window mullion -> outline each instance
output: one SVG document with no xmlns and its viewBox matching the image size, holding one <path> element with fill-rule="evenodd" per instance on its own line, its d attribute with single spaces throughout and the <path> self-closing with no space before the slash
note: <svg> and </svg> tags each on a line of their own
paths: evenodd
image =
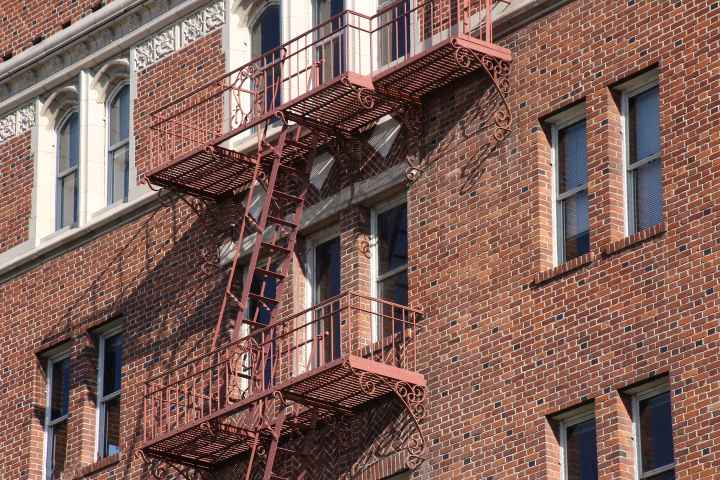
<svg viewBox="0 0 720 480">
<path fill-rule="evenodd" d="M 380 282 L 389 278 L 396 275 L 396 274 L 401 273 L 407 270 L 407 263 L 404 264 L 382 274 L 378 274 L 377 277 L 377 281 Z"/>
<path fill-rule="evenodd" d="M 562 193 L 558 193 L 558 200 L 562 201 L 574 196 L 579 193 L 585 191 L 587 188 L 587 183 L 584 184 L 579 186 L 572 189 L 566 191 Z"/>
<path fill-rule="evenodd" d="M 628 170 L 631 171 L 635 170 L 653 161 L 658 160 L 661 156 L 659 152 L 658 152 L 633 163 L 628 165 Z"/>
</svg>

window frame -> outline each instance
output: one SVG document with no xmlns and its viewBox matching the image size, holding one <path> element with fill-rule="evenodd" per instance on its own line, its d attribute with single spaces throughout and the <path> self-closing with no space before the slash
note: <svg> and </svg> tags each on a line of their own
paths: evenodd
<svg viewBox="0 0 720 480">
<path fill-rule="evenodd" d="M 659 160 L 662 173 L 662 151 L 639 160 L 631 165 L 630 150 L 630 111 L 629 107 L 630 99 L 639 95 L 660 85 L 656 72 L 652 72 L 647 76 L 641 77 L 639 85 L 633 82 L 626 88 L 620 89 L 621 97 L 620 101 L 623 153 L 624 214 L 625 235 L 631 235 L 640 231 L 637 227 L 637 220 L 635 216 L 635 195 L 633 177 L 638 169 L 655 160 Z"/>
<path fill-rule="evenodd" d="M 56 159 L 55 164 L 55 198 L 56 202 L 55 209 L 55 232 L 77 227 L 80 221 L 80 173 L 81 155 L 80 151 L 81 133 L 82 127 L 80 121 L 80 112 L 76 105 L 74 105 L 62 115 L 54 130 L 55 142 L 55 155 Z M 60 172 L 60 155 L 61 157 L 60 133 L 67 125 L 73 115 L 77 115 L 78 127 L 78 144 L 77 148 L 78 152 L 78 157 L 76 160 L 76 165 Z M 73 221 L 67 225 L 63 225 L 63 196 L 62 183 L 67 176 L 76 175 L 76 180 L 75 207 L 73 215 Z"/>
<path fill-rule="evenodd" d="M 104 389 L 105 353 L 107 340 L 117 335 L 122 335 L 124 331 L 122 324 L 114 324 L 101 329 L 97 333 L 98 358 L 97 379 L 97 389 L 96 426 L 95 461 L 111 456 L 106 452 L 102 452 L 105 441 L 105 421 L 104 421 L 107 405 L 111 401 L 121 396 L 122 390 L 122 381 L 119 389 L 109 394 L 105 394 Z M 123 337 L 123 349 L 124 351 L 125 340 Z M 121 360 L 121 371 L 124 363 Z"/>
<path fill-rule="evenodd" d="M 317 255 L 316 253 L 317 247 L 336 238 L 340 240 L 340 257 L 339 257 L 341 276 L 340 293 L 342 293 L 342 240 L 339 225 L 334 225 L 313 234 L 306 238 L 305 259 L 305 305 L 307 312 L 305 316 L 306 326 L 306 341 L 309 346 L 307 351 L 302 354 L 302 359 L 305 365 L 298 365 L 298 371 L 301 372 L 317 367 L 313 354 L 310 349 L 316 334 L 313 308 L 317 303 L 316 289 Z M 309 363 L 310 367 L 306 368 Z"/>
<path fill-rule="evenodd" d="M 560 131 L 582 121 L 587 121 L 585 113 L 585 103 L 580 103 L 554 116 L 547 121 L 550 128 L 550 140 L 552 175 L 552 192 L 551 197 L 552 209 L 552 220 L 553 266 L 559 266 L 567 261 L 564 242 L 565 238 L 564 217 L 559 216 L 564 214 L 564 209 L 559 208 L 561 203 L 583 191 L 588 193 L 589 174 L 586 174 L 586 184 L 576 187 L 560 194 L 559 158 L 559 151 L 558 144 Z M 587 122 L 585 132 L 587 137 Z M 588 211 L 590 206 L 588 197 Z"/>
<path fill-rule="evenodd" d="M 647 472 L 643 472 L 642 459 L 642 437 L 640 421 L 640 402 L 667 392 L 671 392 L 670 386 L 667 378 L 661 378 L 656 380 L 628 390 L 625 392 L 630 395 L 631 407 L 633 443 L 635 450 L 635 461 L 636 479 L 640 480 L 651 479 L 655 476 L 675 469 L 676 465 L 675 461 L 669 464 L 654 469 Z"/>
<path fill-rule="evenodd" d="M 379 291 L 378 284 L 382 281 L 404 271 L 408 271 L 408 260 L 404 266 L 395 268 L 383 274 L 379 274 L 379 226 L 378 219 L 380 215 L 394 208 L 408 203 L 406 195 L 402 194 L 385 201 L 377 204 L 371 208 L 370 215 L 370 239 L 369 243 L 370 251 L 370 296 L 375 299 L 379 299 Z M 373 320 L 371 326 L 372 342 L 379 342 L 381 329 L 379 314 L 379 304 L 373 300 L 372 304 Z"/>
<path fill-rule="evenodd" d="M 567 429 L 571 427 L 587 421 L 591 419 L 595 421 L 596 437 L 597 442 L 597 422 L 595 414 L 594 402 L 551 417 L 557 427 L 558 436 L 559 458 L 561 476 L 561 480 L 567 480 L 568 476 L 567 445 Z"/>
<path fill-rule="evenodd" d="M 42 361 L 45 365 L 46 369 L 46 381 L 45 412 L 43 422 L 43 430 L 44 434 L 43 445 L 43 463 L 42 478 L 48 480 L 52 479 L 52 459 L 50 455 L 50 440 L 55 426 L 62 422 L 67 422 L 69 418 L 69 406 L 66 414 L 56 419 L 52 420 L 52 400 L 53 376 L 53 365 L 62 361 L 70 359 L 70 350 L 69 345 L 61 345 L 42 357 Z"/>
<path fill-rule="evenodd" d="M 105 107 L 106 129 L 106 145 L 105 152 L 106 156 L 107 178 L 107 206 L 109 207 L 128 202 L 130 186 L 130 165 L 132 161 L 131 156 L 130 147 L 131 127 L 132 121 L 131 116 L 132 106 L 130 101 L 132 93 L 129 80 L 121 82 L 113 88 L 108 96 Z M 117 99 L 121 92 L 126 86 L 128 90 L 128 137 L 115 144 L 110 145 L 110 133 L 112 125 L 111 115 L 112 103 Z M 126 181 L 124 187 L 124 194 L 122 200 L 112 199 L 114 182 L 113 153 L 126 146 L 128 159 L 125 167 L 126 173 Z"/>
</svg>

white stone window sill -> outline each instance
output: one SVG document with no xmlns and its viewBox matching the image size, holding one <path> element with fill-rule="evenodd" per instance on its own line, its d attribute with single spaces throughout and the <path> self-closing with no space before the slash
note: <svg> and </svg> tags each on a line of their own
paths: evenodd
<svg viewBox="0 0 720 480">
<path fill-rule="evenodd" d="M 77 227 L 66 227 L 41 239 L 37 245 L 28 249 L 23 252 L 4 261 L 0 260 L 0 278 L 11 272 L 47 254 L 60 249 L 77 240 L 88 235 L 93 231 L 107 227 L 119 218 L 153 202 L 158 198 L 158 192 L 148 191 L 136 198 L 124 203 L 118 203 L 107 207 L 93 214 L 87 224 Z"/>
</svg>

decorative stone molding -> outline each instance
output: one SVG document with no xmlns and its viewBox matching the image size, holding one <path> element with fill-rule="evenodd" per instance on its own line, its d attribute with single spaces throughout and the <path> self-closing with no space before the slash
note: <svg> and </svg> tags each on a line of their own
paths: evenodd
<svg viewBox="0 0 720 480">
<path fill-rule="evenodd" d="M 20 135 L 30 130 L 35 124 L 35 105 L 31 103 L 18 108 L 14 111 L 0 117 L 0 144 L 12 138 Z"/>
<path fill-rule="evenodd" d="M 198 11 L 184 18 L 175 24 L 141 43 L 135 47 L 134 68 L 138 71 L 145 69 L 158 62 L 167 56 L 184 47 L 204 37 L 222 26 L 225 22 L 225 5 L 224 0 L 219 0 Z"/>
<path fill-rule="evenodd" d="M 66 83 L 77 75 L 80 70 L 90 68 L 116 56 L 120 52 L 145 45 L 143 38 L 147 39 L 148 32 L 165 32 L 172 29 L 171 40 L 165 39 L 157 45 L 153 44 L 146 62 L 158 61 L 154 56 L 159 50 L 164 56 L 178 49 L 178 43 L 185 45 L 190 42 L 179 42 L 180 35 L 177 18 L 187 19 L 197 16 L 203 20 L 196 35 L 206 35 L 224 23 L 225 8 L 223 0 L 204 1 L 200 0 L 147 0 L 96 23 L 100 27 L 87 31 L 77 39 L 72 39 L 65 43 L 59 40 L 42 51 L 28 64 L 12 70 L 0 68 L 0 119 L 4 119 L 6 112 L 15 110 L 35 97 Z M 137 58 L 135 63 L 142 64 L 143 60 Z M 92 15 L 102 15 L 103 9 Z"/>
</svg>

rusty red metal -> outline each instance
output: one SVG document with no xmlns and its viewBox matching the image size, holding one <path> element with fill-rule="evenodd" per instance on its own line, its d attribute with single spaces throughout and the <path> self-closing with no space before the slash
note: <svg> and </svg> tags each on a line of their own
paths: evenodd
<svg viewBox="0 0 720 480">
<path fill-rule="evenodd" d="M 147 173 L 149 183 L 204 202 L 243 198 L 235 251 L 209 353 L 150 380 L 145 387 L 143 455 L 152 471 L 168 471 L 156 462 L 166 462 L 176 474 L 188 478 L 202 478 L 216 466 L 244 454 L 244 477 L 270 479 L 281 439 L 311 430 L 321 421 L 345 418 L 370 401 L 391 394 L 403 404 L 415 428 L 404 445 L 410 469 L 422 461 L 426 445 L 420 426 L 425 410 L 425 378 L 416 372 L 416 347 L 421 315 L 416 309 L 348 292 L 292 316 L 278 319 L 276 307 L 288 277 L 307 193 L 312 162 L 319 148 L 352 161 L 358 157 L 340 151 L 387 114 L 399 120 L 417 143 L 408 156 L 408 179 L 414 179 L 424 169 L 419 145 L 423 127 L 422 97 L 472 72 L 483 71 L 497 97 L 487 149 L 493 149 L 510 131 L 511 114 L 508 104 L 511 52 L 493 43 L 492 12 L 499 0 L 397 0 L 370 16 L 348 10 L 153 112 L 154 157 L 166 162 Z M 247 239 L 253 245 L 244 275 L 238 262 Z M 248 151 L 231 147 L 245 138 L 256 140 Z M 251 206 L 262 192 L 262 208 L 255 218 Z M 371 338 L 373 328 L 381 338 Z"/>
<path fill-rule="evenodd" d="M 275 416 L 283 412 L 291 412 L 285 420 L 281 434 L 286 435 L 309 426 L 313 416 L 322 419 L 349 412 L 373 399 L 392 392 L 396 388 L 425 389 L 425 378 L 416 372 L 416 340 L 422 313 L 409 307 L 348 292 L 279 321 L 168 371 L 146 382 L 144 398 L 144 451 L 146 455 L 176 460 L 184 465 L 206 469 L 249 450 L 264 434 L 263 425 L 274 425 Z M 373 323 L 393 334 L 374 342 L 367 327 Z"/>
</svg>

